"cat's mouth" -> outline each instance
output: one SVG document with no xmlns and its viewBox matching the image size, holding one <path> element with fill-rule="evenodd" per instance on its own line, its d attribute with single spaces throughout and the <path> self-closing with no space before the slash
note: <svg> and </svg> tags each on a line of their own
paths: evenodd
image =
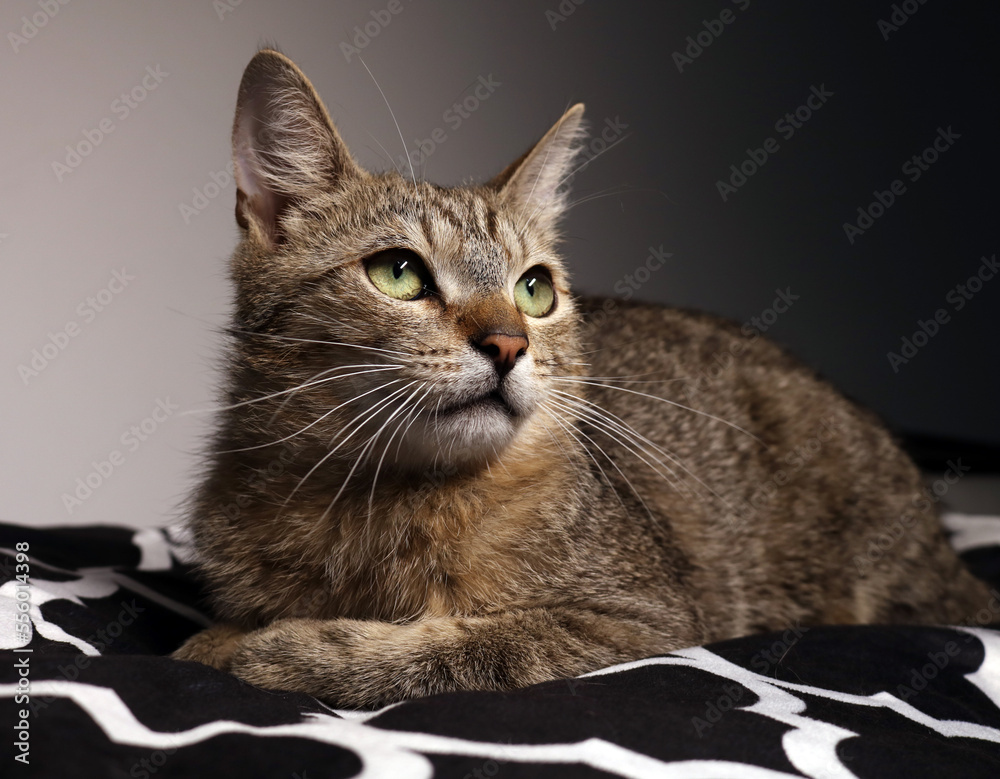
<svg viewBox="0 0 1000 779">
<path fill-rule="evenodd" d="M 410 465 L 425 467 L 429 463 L 439 464 L 443 461 L 463 467 L 482 465 L 494 457 L 509 444 L 519 429 L 532 413 L 532 405 L 521 398 L 516 386 L 497 385 L 489 391 L 481 384 L 477 388 L 470 387 L 461 395 L 442 398 L 440 407 L 436 400 L 424 406 L 421 422 L 411 427 L 405 426 L 404 437 L 410 445 L 406 447 Z"/>
<path fill-rule="evenodd" d="M 512 407 L 498 387 L 490 392 L 456 404 L 442 408 L 434 413 L 439 416 L 450 415 L 480 409 L 484 410 L 497 409 L 512 417 L 518 416 L 517 411 Z"/>
</svg>

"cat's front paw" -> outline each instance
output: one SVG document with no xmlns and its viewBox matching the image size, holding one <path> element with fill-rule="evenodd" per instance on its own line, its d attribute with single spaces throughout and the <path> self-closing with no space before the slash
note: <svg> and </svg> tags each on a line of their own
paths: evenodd
<svg viewBox="0 0 1000 779">
<path fill-rule="evenodd" d="M 320 698 L 337 707 L 346 708 L 372 708 L 383 699 L 371 686 L 363 669 L 376 663 L 372 657 L 362 660 L 352 651 L 348 633 L 337 622 L 290 618 L 278 621 L 246 635 L 233 653 L 229 672 L 246 682 L 262 688 L 305 693 Z"/>
<path fill-rule="evenodd" d="M 290 646 L 308 646 L 308 642 L 298 641 L 298 629 L 303 621 L 296 619 L 277 620 L 265 627 L 246 634 L 234 649 L 228 669 L 230 673 L 247 682 L 266 689 L 294 690 L 313 692 L 301 677 L 306 675 L 295 654 L 289 651 Z M 316 657 L 316 664 L 331 663 L 332 657 Z"/>
<path fill-rule="evenodd" d="M 171 654 L 172 659 L 195 661 L 223 671 L 230 671 L 232 657 L 240 642 L 247 634 L 238 627 L 231 625 L 215 625 L 192 636 L 180 647 Z"/>
</svg>

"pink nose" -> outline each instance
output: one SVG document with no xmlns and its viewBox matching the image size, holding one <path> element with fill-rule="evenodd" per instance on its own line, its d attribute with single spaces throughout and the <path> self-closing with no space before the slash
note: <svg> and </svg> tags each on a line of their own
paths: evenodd
<svg viewBox="0 0 1000 779">
<path fill-rule="evenodd" d="M 517 359 L 527 352 L 528 344 L 527 338 L 521 335 L 511 335 L 500 333 L 489 333 L 480 339 L 473 341 L 474 346 L 492 359 L 499 376 L 503 377 L 513 368 Z"/>
</svg>

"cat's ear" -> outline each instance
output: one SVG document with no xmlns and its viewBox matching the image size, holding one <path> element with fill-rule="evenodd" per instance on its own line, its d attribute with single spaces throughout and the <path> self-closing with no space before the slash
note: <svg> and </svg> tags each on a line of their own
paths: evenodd
<svg viewBox="0 0 1000 779">
<path fill-rule="evenodd" d="M 323 104 L 309 80 L 291 60 L 276 51 L 265 49 L 256 54 L 246 68 L 239 89 L 233 132 L 233 148 L 237 194 L 236 217 L 240 226 L 248 229 L 252 237 L 269 246 L 283 239 L 283 216 L 292 203 L 304 203 L 336 187 L 343 178 L 361 173 L 335 128 Z"/>
<path fill-rule="evenodd" d="M 584 104 L 578 103 L 569 109 L 539 142 L 490 182 L 490 186 L 500 191 L 501 195 L 514 205 L 545 226 L 553 226 L 565 209 L 567 194 L 566 182 L 573 172 L 573 164 L 585 133 L 583 122 Z"/>
</svg>

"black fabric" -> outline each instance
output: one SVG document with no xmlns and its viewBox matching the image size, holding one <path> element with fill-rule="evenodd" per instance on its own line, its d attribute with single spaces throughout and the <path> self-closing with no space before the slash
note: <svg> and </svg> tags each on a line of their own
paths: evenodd
<svg viewBox="0 0 1000 779">
<path fill-rule="evenodd" d="M 508 693 L 481 692 L 440 695 L 395 705 L 376 713 L 336 712 L 310 696 L 261 690 L 199 664 L 175 662 L 164 656 L 207 622 L 201 611 L 204 601 L 186 562 L 191 552 L 179 532 L 98 527 L 41 530 L 0 525 L 0 642 L 0 705 L 3 727 L 0 776 L 58 777 L 355 777 L 748 777 L 999 777 L 1000 769 L 1000 596 L 971 625 L 951 627 L 804 627 L 689 649 L 572 679 L 555 681 Z M 974 570 L 1000 589 L 1000 518 L 995 533 L 983 533 L 983 518 L 976 518 L 977 541 L 964 543 L 963 555 Z M 28 591 L 33 632 L 26 646 L 14 630 L 19 590 Z M 15 698 L 23 658 L 28 658 L 29 700 Z M 28 732 L 28 765 L 15 760 L 23 732 Z M 28 568 L 17 569 L 16 552 L 27 544 Z M 27 571 L 30 586 L 18 588 L 16 576 Z M 963 519 L 952 517 L 948 526 L 961 534 Z"/>
</svg>

